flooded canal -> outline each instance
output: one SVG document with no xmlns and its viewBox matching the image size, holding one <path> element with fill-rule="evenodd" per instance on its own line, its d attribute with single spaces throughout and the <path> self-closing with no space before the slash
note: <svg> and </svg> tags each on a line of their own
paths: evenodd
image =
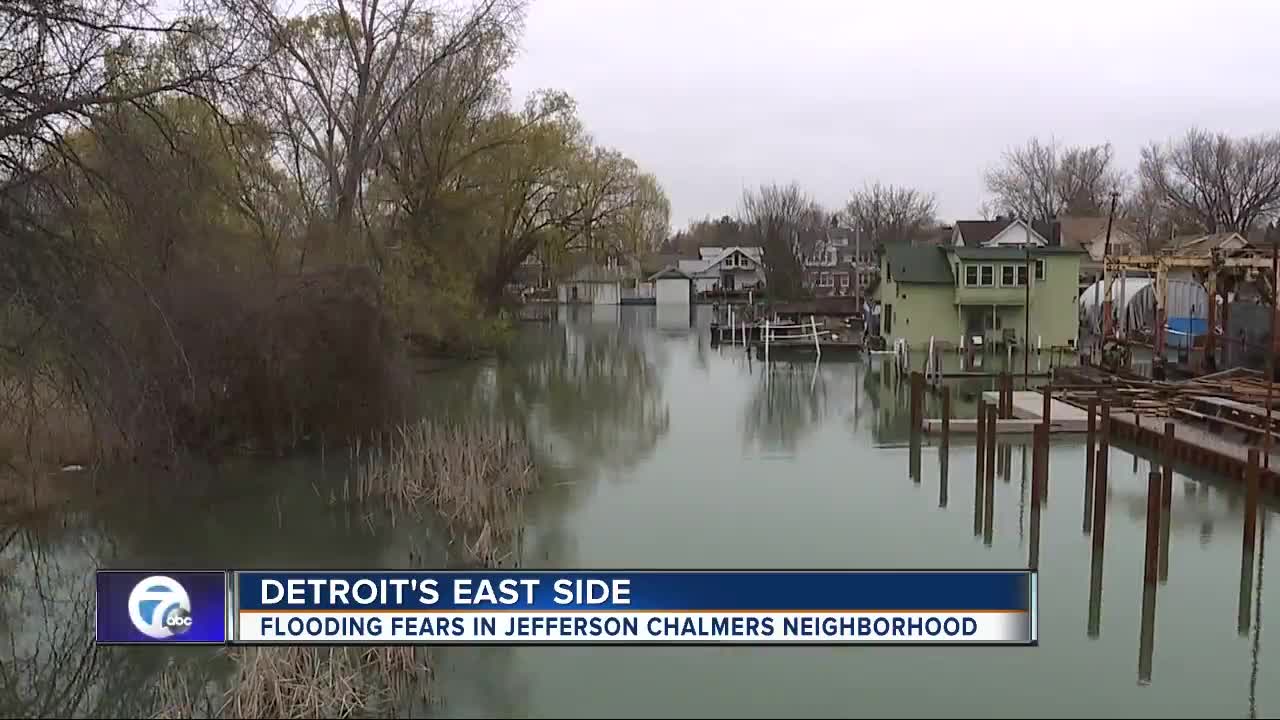
<svg viewBox="0 0 1280 720">
<path fill-rule="evenodd" d="M 520 420 L 537 442 L 544 487 L 531 499 L 520 561 L 530 568 L 1025 568 L 1031 549 L 1030 453 L 1023 445 L 999 445 L 990 538 L 975 520 L 974 442 L 956 436 L 945 455 L 927 441 L 912 478 L 907 389 L 871 361 L 775 362 L 771 372 L 740 348 L 710 346 L 707 307 L 690 314 L 651 307 L 564 308 L 554 323 L 526 323 L 513 358 L 420 375 L 425 411 L 451 417 L 490 411 Z M 963 716 L 967 717 L 1190 716 L 1264 717 L 1280 715 L 1280 659 L 1265 654 L 1263 629 L 1280 617 L 1267 603 L 1266 555 L 1277 556 L 1276 506 L 1262 507 L 1255 556 L 1242 558 L 1243 492 L 1236 483 L 1175 468 L 1164 580 L 1143 597 L 1149 457 L 1111 448 L 1105 541 L 1098 554 L 1086 529 L 1084 438 L 1051 446 L 1048 497 L 1039 516 L 1040 646 L 1032 648 L 446 648 L 435 651 L 436 716 L 558 717 Z M 0 716 L 150 713 L 154 676 L 174 654 L 151 648 L 91 649 L 91 571 L 96 567 L 194 568 L 401 567 L 446 562 L 445 540 L 431 522 L 375 524 L 330 502 L 345 473 L 345 453 L 223 466 L 178 504 L 131 496 L 99 512 L 52 520 L 37 528 L 0 532 Z M 972 416 L 983 380 L 953 380 L 956 414 Z"/>
</svg>

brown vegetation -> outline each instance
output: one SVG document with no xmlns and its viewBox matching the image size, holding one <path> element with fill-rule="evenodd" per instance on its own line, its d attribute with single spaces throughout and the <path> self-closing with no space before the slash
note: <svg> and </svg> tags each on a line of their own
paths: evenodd
<svg viewBox="0 0 1280 720">
<path fill-rule="evenodd" d="M 521 527 L 523 497 L 538 485 L 530 448 L 523 432 L 517 426 L 485 420 L 459 424 L 423 420 L 403 427 L 379 439 L 365 452 L 353 449 L 358 458 L 356 471 L 345 489 L 346 500 L 358 502 L 381 501 L 392 511 L 421 512 L 426 505 L 434 508 L 447 521 L 452 539 L 463 546 L 467 562 L 491 567 L 503 565 L 513 553 Z"/>
<path fill-rule="evenodd" d="M 421 688 L 416 700 L 430 702 L 430 670 L 427 664 L 428 649 L 420 647 L 289 647 L 251 648 L 225 650 L 236 670 L 225 690 L 212 693 L 203 683 L 204 675 L 176 662 L 162 672 L 154 689 L 157 718 L 312 718 L 395 717 L 400 703 L 409 701 L 409 689 Z"/>
</svg>

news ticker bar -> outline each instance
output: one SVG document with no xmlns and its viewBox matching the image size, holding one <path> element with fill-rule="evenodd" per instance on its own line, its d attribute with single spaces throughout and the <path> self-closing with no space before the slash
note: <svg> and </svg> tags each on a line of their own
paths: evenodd
<svg viewBox="0 0 1280 720">
<path fill-rule="evenodd" d="M 99 571 L 97 577 L 97 640 L 99 644 L 237 644 L 250 645 L 349 644 L 500 645 L 691 644 L 761 645 L 978 644 L 1031 645 L 1038 643 L 1037 574 L 1031 571 L 713 571 L 330 571 Z"/>
</svg>

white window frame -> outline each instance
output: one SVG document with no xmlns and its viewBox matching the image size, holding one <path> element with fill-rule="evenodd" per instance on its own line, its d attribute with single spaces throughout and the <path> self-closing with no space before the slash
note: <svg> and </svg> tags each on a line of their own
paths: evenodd
<svg viewBox="0 0 1280 720">
<path fill-rule="evenodd" d="M 979 287 L 996 287 L 995 264 L 979 264 Z"/>
<path fill-rule="evenodd" d="M 825 287 L 823 288 L 833 287 L 833 280 L 831 272 L 822 272 L 819 276 L 819 287 Z"/>
<path fill-rule="evenodd" d="M 964 266 L 964 275 L 966 287 L 976 287 L 980 286 L 980 270 L 978 264 L 966 263 Z M 969 274 L 971 270 L 973 278 L 970 282 Z"/>
<path fill-rule="evenodd" d="M 1024 263 L 1009 263 L 1001 265 L 1001 272 L 1000 287 L 1020 288 L 1025 287 L 1028 275 L 1027 273 L 1028 269 Z M 1012 272 L 1012 282 L 1006 281 L 1005 272 Z"/>
</svg>

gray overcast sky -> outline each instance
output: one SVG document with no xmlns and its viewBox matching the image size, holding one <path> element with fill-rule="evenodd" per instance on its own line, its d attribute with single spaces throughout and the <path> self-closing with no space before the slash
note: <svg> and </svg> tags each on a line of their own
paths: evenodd
<svg viewBox="0 0 1280 720">
<path fill-rule="evenodd" d="M 743 186 L 795 179 L 827 206 L 841 206 L 851 189 L 871 180 L 908 184 L 936 194 L 943 220 L 971 218 L 985 197 L 981 173 L 1007 146 L 1037 135 L 1070 143 L 1112 142 L 1122 163 L 1131 169 L 1144 142 L 1180 134 L 1193 124 L 1238 135 L 1280 130 L 1280 2 L 1228 0 L 1073 0 L 1067 3 L 1032 0 L 770 0 L 532 0 L 521 57 L 508 76 L 517 99 L 536 88 L 561 88 L 576 97 L 580 115 L 599 142 L 616 147 L 658 176 L 671 199 L 673 231 L 695 218 L 734 212 Z"/>
</svg>

